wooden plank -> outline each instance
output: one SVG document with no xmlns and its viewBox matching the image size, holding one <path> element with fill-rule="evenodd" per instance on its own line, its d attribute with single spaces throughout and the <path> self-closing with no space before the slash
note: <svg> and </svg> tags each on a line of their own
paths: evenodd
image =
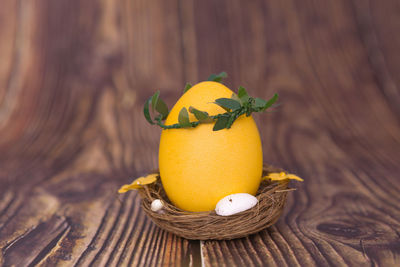
<svg viewBox="0 0 400 267">
<path fill-rule="evenodd" d="M 371 264 L 394 266 L 399 262 L 399 232 L 400 228 L 398 160 L 400 156 L 398 117 L 390 107 L 389 99 L 382 92 L 381 84 L 377 82 L 364 41 L 358 33 L 360 25 L 355 22 L 352 4 L 347 2 L 289 1 L 272 2 L 260 1 L 251 1 L 244 6 L 235 1 L 218 2 L 204 1 L 196 3 L 194 10 L 209 15 L 209 19 L 195 19 L 197 36 L 209 36 L 207 46 L 197 46 L 199 63 L 206 71 L 216 66 L 229 70 L 233 77 L 231 84 L 246 86 L 252 94 L 263 96 L 278 91 L 284 104 L 278 113 L 258 119 L 263 138 L 266 161 L 296 172 L 306 180 L 291 197 L 284 215 L 276 225 L 261 233 L 244 239 L 229 241 L 208 241 L 204 243 L 203 250 L 206 265 L 217 266 L 297 266 L 344 265 L 357 266 Z M 231 55 L 228 59 L 224 53 Z"/>
<path fill-rule="evenodd" d="M 400 38 L 398 33 L 400 30 L 400 21 L 397 13 L 400 7 L 399 1 L 385 1 L 385 4 L 380 5 L 376 2 L 354 1 L 354 10 L 355 18 L 358 24 L 358 29 L 364 45 L 367 52 L 370 65 L 374 72 L 380 89 L 387 98 L 392 109 L 399 114 L 400 112 L 400 90 L 398 90 L 400 82 L 399 74 L 400 72 L 400 55 L 396 52 L 400 44 Z"/>
<path fill-rule="evenodd" d="M 157 152 L 159 131 L 147 125 L 142 115 L 142 105 L 155 89 L 160 89 L 172 100 L 184 85 L 182 75 L 182 50 L 179 32 L 171 30 L 179 28 L 178 3 L 159 1 L 127 1 L 120 3 L 105 0 L 100 2 L 90 1 L 45 1 L 15 4 L 15 0 L 7 2 L 8 9 L 1 9 L 1 53 L 5 55 L 0 71 L 1 84 L 0 181 L 0 265 L 87 266 L 135 266 L 186 265 L 200 263 L 199 242 L 190 242 L 160 230 L 141 211 L 139 198 L 134 192 L 118 199 L 116 192 L 119 186 L 157 167 Z"/>
<path fill-rule="evenodd" d="M 395 266 L 400 260 L 399 166 L 400 146 L 398 71 L 397 1 L 389 1 L 384 5 L 359 1 L 249 1 L 244 4 L 240 1 L 103 1 L 45 1 L 27 2 L 3 1 L 0 16 L 0 117 L 0 264 L 22 266 L 32 265 L 53 266 L 121 266 L 200 265 L 202 260 L 206 266 L 259 266 L 372 265 Z M 171 107 L 179 96 L 186 80 L 193 83 L 223 69 L 229 73 L 228 85 L 233 89 L 242 84 L 254 95 L 268 97 L 278 91 L 284 104 L 277 113 L 256 117 L 262 135 L 265 161 L 297 173 L 306 179 L 303 184 L 294 184 L 300 189 L 291 194 L 284 214 L 275 226 L 250 237 L 231 241 L 188 241 L 159 230 L 141 211 L 138 197 L 134 192 L 118 197 L 115 193 L 119 185 L 156 167 L 159 131 L 147 124 L 142 115 L 142 103 L 158 88 Z"/>
</svg>

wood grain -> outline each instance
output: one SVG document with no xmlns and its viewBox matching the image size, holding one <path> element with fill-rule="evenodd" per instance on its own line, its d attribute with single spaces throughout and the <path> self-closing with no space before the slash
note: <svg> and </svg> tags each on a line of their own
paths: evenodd
<svg viewBox="0 0 400 267">
<path fill-rule="evenodd" d="M 200 266 L 203 260 L 204 266 L 397 266 L 400 262 L 400 168 L 400 59 L 399 54 L 400 6 L 398 1 L 284 1 L 160 1 L 113 1 L 109 0 L 91 1 L 21 1 L 4 0 L 0 11 L 0 202 L 0 266 Z M 229 72 L 227 83 L 233 90 L 242 84 L 254 95 L 266 98 L 278 91 L 283 104 L 277 113 L 256 117 L 262 137 L 265 161 L 295 172 L 305 179 L 290 196 L 283 216 L 274 226 L 250 237 L 231 241 L 188 241 L 159 230 L 141 211 L 137 193 L 118 196 L 115 192 L 120 185 L 157 167 L 157 153 L 160 130 L 146 124 L 142 114 L 142 103 L 158 88 L 170 107 L 178 98 L 186 81 L 194 83 L 222 70 Z"/>
</svg>

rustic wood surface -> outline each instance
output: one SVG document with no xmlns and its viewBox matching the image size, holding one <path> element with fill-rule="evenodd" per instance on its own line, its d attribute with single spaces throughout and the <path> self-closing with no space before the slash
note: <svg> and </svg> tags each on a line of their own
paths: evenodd
<svg viewBox="0 0 400 267">
<path fill-rule="evenodd" d="M 38 1 L 2 0 L 0 11 L 0 266 L 89 266 L 158 266 L 163 265 L 204 266 L 400 266 L 400 260 L 400 28 L 400 2 L 396 0 L 382 1 L 342 0 L 314 1 L 240 1 L 146 0 L 114 1 L 42 0 Z M 229 72 L 228 84 L 233 90 L 242 84 L 254 95 L 267 98 L 277 91 L 283 104 L 277 113 L 256 116 L 262 137 L 265 161 L 292 171 L 306 180 L 296 185 L 300 189 L 290 194 L 285 213 L 273 227 L 244 239 L 222 242 L 213 241 L 201 242 L 185 240 L 160 230 L 141 212 L 139 197 L 134 192 L 119 197 L 115 192 L 119 186 L 157 167 L 157 153 L 160 130 L 147 124 L 142 114 L 142 103 L 158 88 L 170 106 L 178 99 L 186 81 L 194 83 L 222 70 Z"/>
</svg>

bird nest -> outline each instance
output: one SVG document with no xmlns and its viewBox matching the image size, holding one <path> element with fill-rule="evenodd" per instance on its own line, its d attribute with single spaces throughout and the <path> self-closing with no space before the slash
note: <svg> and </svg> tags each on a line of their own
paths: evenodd
<svg viewBox="0 0 400 267">
<path fill-rule="evenodd" d="M 280 216 L 286 203 L 287 193 L 293 190 L 288 188 L 289 180 L 274 181 L 266 180 L 262 181 L 256 195 L 258 200 L 258 204 L 252 208 L 242 212 L 229 216 L 223 216 L 217 215 L 215 211 L 203 212 L 190 212 L 179 209 L 170 202 L 166 195 L 159 178 L 155 183 L 142 186 L 138 191 L 142 199 L 142 207 L 145 212 L 160 228 L 184 238 L 196 240 L 226 240 L 243 237 L 256 233 L 274 224 Z M 162 212 L 154 212 L 151 208 L 151 202 L 156 199 L 161 199 L 164 205 Z M 281 169 L 270 167 L 264 167 L 263 176 L 273 172 L 281 172 Z"/>
</svg>

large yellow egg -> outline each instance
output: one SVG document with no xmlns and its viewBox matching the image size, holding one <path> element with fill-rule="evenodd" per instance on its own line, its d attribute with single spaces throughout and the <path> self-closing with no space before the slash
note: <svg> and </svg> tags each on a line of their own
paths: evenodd
<svg viewBox="0 0 400 267">
<path fill-rule="evenodd" d="M 161 180 L 166 193 L 171 202 L 181 209 L 189 211 L 209 211 L 214 209 L 218 201 L 229 194 L 238 193 L 244 193 L 255 194 L 260 184 L 262 173 L 262 147 L 258 129 L 252 117 L 243 115 L 234 122 L 231 128 L 213 132 L 214 123 L 201 124 L 195 128 L 175 129 L 162 130 L 159 151 L 159 165 Z M 194 86 L 181 97 L 172 109 L 166 120 L 165 124 L 170 125 L 178 122 L 179 111 L 185 106 L 188 110 L 191 106 L 215 116 L 226 111 L 214 103 L 216 99 L 224 97 L 230 98 L 233 92 L 221 83 L 213 82 L 202 82 Z M 194 115 L 190 113 L 190 121 L 196 121 Z"/>
</svg>

